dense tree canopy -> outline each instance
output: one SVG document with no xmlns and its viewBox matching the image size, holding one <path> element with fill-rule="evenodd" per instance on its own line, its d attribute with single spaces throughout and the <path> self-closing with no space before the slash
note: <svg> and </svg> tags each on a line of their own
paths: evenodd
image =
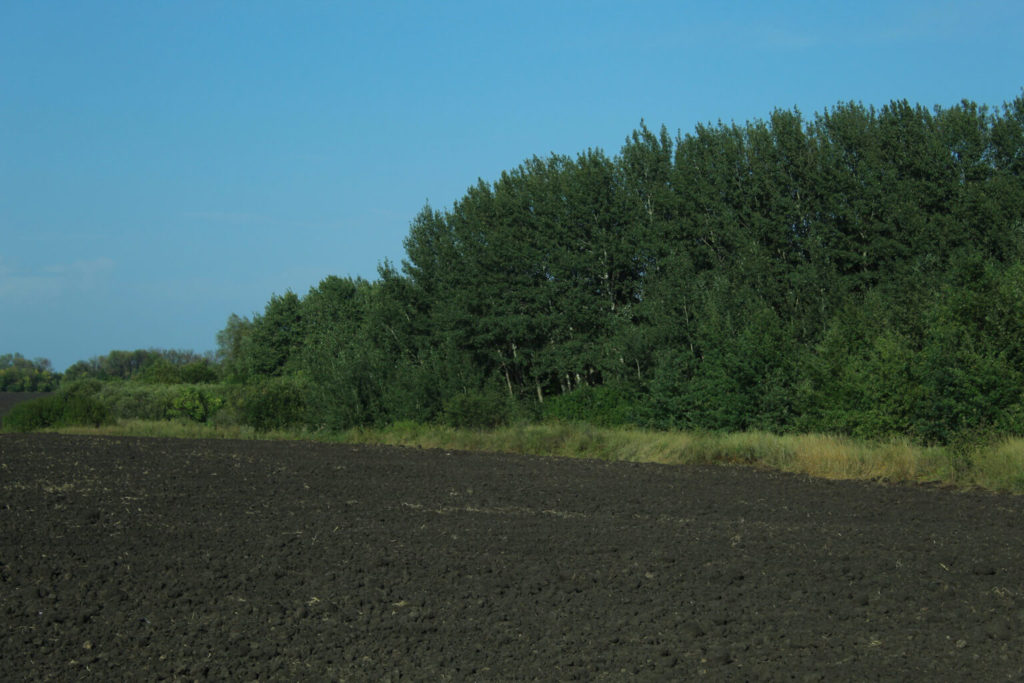
<svg viewBox="0 0 1024 683">
<path fill-rule="evenodd" d="M 87 361 L 78 361 L 64 372 L 64 380 L 73 381 L 87 378 L 101 380 L 137 380 L 153 383 L 204 383 L 217 381 L 220 375 L 213 358 L 187 350 L 140 349 L 132 351 L 114 350 L 106 355 L 92 358 Z"/>
<path fill-rule="evenodd" d="M 56 389 L 62 376 L 55 372 L 49 360 L 40 358 L 31 361 L 18 353 L 0 355 L 0 391 L 21 392 L 44 392 Z"/>
<path fill-rule="evenodd" d="M 765 121 L 700 126 L 684 136 L 640 126 L 612 159 L 599 150 L 531 159 L 492 182 L 480 181 L 449 209 L 424 208 L 412 221 L 400 269 L 385 263 L 376 282 L 329 277 L 303 297 L 290 292 L 270 299 L 264 313 L 249 320 L 232 316 L 218 341 L 226 375 L 240 383 L 286 378 L 305 393 L 310 424 L 337 427 L 405 420 L 497 420 L 543 414 L 691 429 L 825 430 L 869 436 L 903 433 L 926 442 L 942 442 L 962 431 L 1024 432 L 1024 104 L 1024 95 L 994 110 L 971 102 L 931 110 L 899 100 L 879 109 L 846 102 L 808 119 L 798 111 L 776 110 Z"/>
</svg>

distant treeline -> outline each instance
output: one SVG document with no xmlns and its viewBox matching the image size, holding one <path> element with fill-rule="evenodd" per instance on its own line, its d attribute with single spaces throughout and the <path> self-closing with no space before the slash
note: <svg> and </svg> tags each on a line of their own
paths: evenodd
<svg viewBox="0 0 1024 683">
<path fill-rule="evenodd" d="M 194 384 L 218 382 L 222 378 L 218 361 L 212 353 L 200 354 L 190 350 L 140 349 L 132 351 L 113 350 L 106 355 L 76 362 L 63 373 L 55 372 L 50 361 L 44 358 L 28 359 L 19 353 L 0 355 L 0 391 L 15 392 L 40 392 L 57 390 L 61 383 L 89 379 L 104 381 L 119 380 L 130 380 L 153 384 L 168 384 L 187 383 Z"/>
<path fill-rule="evenodd" d="M 43 358 L 29 360 L 19 353 L 0 355 L 0 391 L 7 392 L 42 392 L 53 391 L 59 386 L 61 379 L 60 373 L 55 372 L 50 361 Z"/>
<path fill-rule="evenodd" d="M 70 381 L 85 379 L 110 380 L 133 380 L 149 383 L 171 384 L 178 383 L 208 383 L 220 381 L 220 374 L 215 357 L 212 353 L 200 354 L 190 350 L 162 349 L 139 349 L 134 351 L 115 350 L 105 355 L 77 362 L 65 370 L 64 379 Z"/>
<path fill-rule="evenodd" d="M 492 182 L 480 181 L 449 209 L 424 208 L 412 221 L 402 265 L 383 264 L 376 282 L 329 276 L 304 296 L 289 292 L 271 297 L 263 313 L 249 319 L 232 315 L 218 338 L 217 372 L 272 421 L 335 429 L 408 420 L 480 427 L 520 419 L 552 418 L 699 430 L 827 431 L 871 438 L 901 433 L 924 443 L 944 443 L 963 434 L 1024 434 L 1024 94 L 999 108 L 967 103 L 932 110 L 902 101 L 877 109 L 849 102 L 807 119 L 797 111 L 777 110 L 765 121 L 700 126 L 683 136 L 641 127 L 627 138 L 617 157 L 598 151 L 531 159 Z"/>
</svg>

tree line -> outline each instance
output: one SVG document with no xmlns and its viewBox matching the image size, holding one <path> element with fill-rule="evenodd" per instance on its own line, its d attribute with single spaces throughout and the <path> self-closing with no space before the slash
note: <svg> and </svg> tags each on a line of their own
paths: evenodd
<svg viewBox="0 0 1024 683">
<path fill-rule="evenodd" d="M 28 359 L 19 353 L 0 355 L 0 391 L 19 392 L 44 392 L 57 390 L 63 382 L 73 382 L 88 379 L 103 381 L 135 381 L 153 384 L 193 383 L 197 384 L 218 382 L 222 378 L 218 360 L 212 353 L 200 354 L 190 350 L 166 349 L 139 349 L 131 351 L 113 350 L 107 354 L 76 362 L 62 373 L 55 371 L 50 360 L 45 358 Z"/>
<path fill-rule="evenodd" d="M 1024 429 L 1024 263 L 1024 99 L 1023 95 L 997 109 L 968 102 L 934 110 L 897 100 L 879 109 L 846 102 L 807 119 L 797 110 L 775 110 L 766 121 L 698 126 L 692 133 L 672 135 L 640 125 L 613 158 L 599 150 L 531 159 L 491 182 L 481 180 L 449 209 L 426 207 L 412 220 L 400 268 L 385 262 L 375 282 L 330 276 L 301 297 L 291 292 L 271 297 L 263 312 L 249 319 L 232 316 L 218 338 L 226 377 L 233 382 L 287 381 L 302 389 L 308 424 L 336 428 L 408 420 L 493 421 L 544 416 L 684 429 L 793 431 L 820 430 L 873 437 L 897 433 L 939 443 L 966 429 L 1018 433 Z"/>
<path fill-rule="evenodd" d="M 29 359 L 18 353 L 0 354 L 0 391 L 7 392 L 46 392 L 56 390 L 60 383 L 61 374 L 54 371 L 51 362 L 44 358 Z"/>
<path fill-rule="evenodd" d="M 221 380 L 217 358 L 212 353 L 202 354 L 189 350 L 155 349 L 114 350 L 105 355 L 79 361 L 68 367 L 63 378 L 68 381 L 94 379 L 102 381 L 119 380 L 132 380 L 155 384 L 194 383 L 209 383 Z"/>
<path fill-rule="evenodd" d="M 411 223 L 402 264 L 383 263 L 375 280 L 329 276 L 302 297 L 290 291 L 271 297 L 261 314 L 229 317 L 210 365 L 224 384 L 243 389 L 260 414 L 312 428 L 340 429 L 408 420 L 474 426 L 543 418 L 701 430 L 827 431 L 871 438 L 901 433 L 924 443 L 944 443 L 963 433 L 1024 434 L 1024 94 L 997 108 L 966 101 L 945 109 L 894 101 L 880 108 L 845 102 L 808 118 L 796 110 L 774 110 L 766 120 L 700 125 L 684 135 L 639 125 L 614 157 L 594 148 L 573 156 L 534 157 L 492 181 L 480 180 L 449 208 L 424 207 Z"/>
<path fill-rule="evenodd" d="M 243 383 L 284 377 L 302 387 L 309 424 L 338 428 L 403 420 L 501 421 L 516 417 L 544 416 L 691 429 L 825 430 L 869 436 L 899 433 L 938 443 L 965 429 L 1020 433 L 1024 425 L 1024 264 L 1024 96 L 993 109 L 966 100 L 945 110 L 895 101 L 878 110 L 851 101 L 806 120 L 799 111 L 774 111 L 766 121 L 698 126 L 685 136 L 639 126 L 613 159 L 598 151 L 531 159 L 492 182 L 479 181 L 449 210 L 426 208 L 413 220 L 400 269 L 385 262 L 375 283 L 332 276 L 304 295 L 275 295 L 253 319 L 232 316 L 218 338 L 227 378 Z"/>
</svg>

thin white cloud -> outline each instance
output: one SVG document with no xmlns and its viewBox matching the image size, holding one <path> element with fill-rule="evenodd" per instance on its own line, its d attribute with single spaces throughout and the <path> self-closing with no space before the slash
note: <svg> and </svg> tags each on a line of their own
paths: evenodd
<svg viewBox="0 0 1024 683">
<path fill-rule="evenodd" d="M 0 275 L 0 300 L 7 301 L 29 301 L 53 298 L 59 295 L 62 288 L 57 278 L 34 275 L 30 275 L 7 272 Z"/>
<path fill-rule="evenodd" d="M 890 14 L 881 21 L 872 24 L 873 30 L 865 34 L 865 38 L 885 43 L 904 43 L 917 41 L 938 42 L 950 41 L 950 45 L 961 45 L 967 40 L 996 39 L 994 34 L 1004 27 L 1018 26 L 1022 15 L 1019 2 L 998 1 L 986 3 L 982 6 L 975 4 L 947 0 L 943 2 L 922 3 L 906 7 L 894 2 L 889 8 Z"/>
<path fill-rule="evenodd" d="M 0 301 L 19 303 L 28 303 L 55 298 L 63 295 L 67 292 L 89 290 L 101 284 L 115 268 L 114 260 L 104 257 L 90 260 L 80 260 L 64 264 L 53 264 L 34 269 L 22 270 L 0 261 Z"/>
</svg>

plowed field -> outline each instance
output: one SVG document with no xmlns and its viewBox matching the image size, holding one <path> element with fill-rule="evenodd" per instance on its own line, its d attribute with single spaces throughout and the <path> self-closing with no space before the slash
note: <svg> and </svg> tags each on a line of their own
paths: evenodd
<svg viewBox="0 0 1024 683">
<path fill-rule="evenodd" d="M 832 482 L 741 468 L 641 465 L 509 455 L 298 443 L 4 435 L 0 437 L 0 680 L 807 680 L 1012 680 L 1024 677 L 1024 499 L 919 487 Z"/>
</svg>

